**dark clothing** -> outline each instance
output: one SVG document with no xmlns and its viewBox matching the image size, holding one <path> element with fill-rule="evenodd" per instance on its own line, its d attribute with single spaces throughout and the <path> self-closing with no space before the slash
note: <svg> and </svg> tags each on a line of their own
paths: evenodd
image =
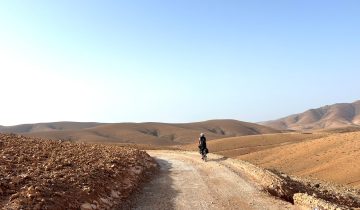
<svg viewBox="0 0 360 210">
<path fill-rule="evenodd" d="M 199 150 L 200 154 L 204 154 L 203 153 L 207 154 L 208 152 L 208 150 L 206 144 L 206 138 L 203 136 L 199 138 Z"/>
<path fill-rule="evenodd" d="M 202 147 L 206 148 L 206 139 L 203 135 L 202 137 L 200 137 L 199 141 L 199 145 Z"/>
</svg>

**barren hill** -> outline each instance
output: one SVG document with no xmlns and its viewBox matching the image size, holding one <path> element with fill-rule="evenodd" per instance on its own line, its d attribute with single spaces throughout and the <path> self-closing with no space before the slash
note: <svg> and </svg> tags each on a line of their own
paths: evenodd
<svg viewBox="0 0 360 210">
<path fill-rule="evenodd" d="M 296 114 L 285 117 L 277 120 L 262 122 L 261 124 L 271 127 L 275 129 L 286 130 L 288 129 L 293 130 L 300 130 L 323 129 L 328 129 L 346 127 L 360 127 L 360 100 L 352 103 L 340 103 L 326 106 L 315 109 L 311 109 L 300 114 Z"/>
<path fill-rule="evenodd" d="M 308 177 L 313 177 L 321 179 L 354 186 L 360 189 L 360 136 L 360 132 L 349 132 L 351 133 L 337 134 L 333 134 L 325 137 L 306 141 L 294 144 L 277 147 L 240 156 L 238 158 L 251 162 L 266 168 L 272 168 L 291 174 Z"/>
<path fill-rule="evenodd" d="M 65 121 L 63 122 L 40 123 L 32 124 L 24 124 L 12 126 L 0 126 L 0 132 L 11 133 L 31 133 L 35 132 L 54 131 L 73 130 L 89 128 L 101 125 L 101 123 L 89 122 L 67 122 Z"/>
<path fill-rule="evenodd" d="M 234 157 L 246 154 L 264 150 L 271 148 L 281 147 L 280 146 L 293 144 L 312 139 L 320 138 L 329 135 L 324 133 L 311 134 L 297 133 L 278 133 L 274 134 L 270 134 L 254 135 L 246 136 L 230 137 L 221 139 L 217 139 L 213 141 L 209 141 L 207 145 L 211 153 L 215 153 L 229 157 Z M 191 150 L 197 150 L 197 145 L 195 144 L 182 146 L 184 149 Z"/>
<path fill-rule="evenodd" d="M 278 133 L 279 131 L 264 126 L 251 123 L 234 120 L 212 120 L 208 121 L 191 123 L 181 123 L 175 124 L 147 122 L 149 123 L 112 123 L 104 124 L 67 122 L 55 123 L 47 123 L 31 125 L 24 125 L 0 128 L 0 132 L 11 132 L 20 133 L 25 135 L 45 138 L 58 139 L 77 141 L 96 142 L 129 143 L 160 145 L 173 145 L 191 143 L 196 142 L 199 133 L 204 132 L 209 140 L 227 137 L 272 133 Z"/>
</svg>

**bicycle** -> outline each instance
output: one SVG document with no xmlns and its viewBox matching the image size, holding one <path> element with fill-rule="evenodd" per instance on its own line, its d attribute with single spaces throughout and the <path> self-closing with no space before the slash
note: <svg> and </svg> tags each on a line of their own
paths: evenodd
<svg viewBox="0 0 360 210">
<path fill-rule="evenodd" d="M 200 153 L 202 156 L 202 160 L 205 162 L 207 162 L 207 156 L 208 150 L 209 149 L 205 148 L 201 150 L 200 149 Z"/>
</svg>

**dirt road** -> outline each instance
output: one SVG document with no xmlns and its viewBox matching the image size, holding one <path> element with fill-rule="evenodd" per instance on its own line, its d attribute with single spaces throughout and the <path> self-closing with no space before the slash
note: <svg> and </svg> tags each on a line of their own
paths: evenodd
<svg viewBox="0 0 360 210">
<path fill-rule="evenodd" d="M 210 154 L 207 162 L 202 161 L 199 154 L 194 152 L 160 151 L 148 151 L 149 154 L 154 157 L 161 167 L 160 172 L 157 177 L 145 186 L 141 194 L 137 196 L 133 205 L 132 209 L 146 210 L 151 209 L 247 209 L 297 209 L 291 204 L 275 198 L 261 191 L 260 188 L 253 183 L 245 171 L 241 171 L 240 167 L 232 167 L 237 162 L 231 159 L 227 159 L 221 156 Z"/>
</svg>

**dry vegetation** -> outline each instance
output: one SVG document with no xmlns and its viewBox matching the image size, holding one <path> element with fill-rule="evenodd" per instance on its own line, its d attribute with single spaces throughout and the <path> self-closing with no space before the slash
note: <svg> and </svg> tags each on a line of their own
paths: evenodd
<svg viewBox="0 0 360 210">
<path fill-rule="evenodd" d="M 347 132 L 352 130 L 338 128 L 330 133 L 326 132 L 312 133 L 292 133 L 270 134 L 235 137 L 215 140 L 208 142 L 208 146 L 211 153 L 215 153 L 229 157 L 245 160 L 262 167 L 313 180 L 322 180 L 336 184 L 351 186 L 360 189 L 360 164 L 359 160 L 360 154 L 360 132 Z M 190 144 L 180 148 L 187 150 L 197 150 L 197 144 Z M 345 132 L 347 133 L 333 133 L 337 131 Z"/>
<path fill-rule="evenodd" d="M 257 185 L 270 194 L 281 199 L 297 205 L 305 208 L 303 209 L 313 209 L 316 207 L 319 209 L 330 209 L 334 210 L 343 209 L 349 209 L 360 208 L 360 190 L 352 188 L 348 186 L 335 185 L 330 183 L 312 179 L 306 179 L 290 175 L 274 170 L 268 170 L 245 161 L 232 159 L 223 159 L 220 163 L 235 171 L 241 171 L 252 178 L 253 183 Z"/>
<path fill-rule="evenodd" d="M 281 146 L 245 155 L 239 156 L 237 158 L 248 161 L 257 165 L 267 168 L 274 169 L 290 174 L 311 178 L 317 178 L 360 188 L 360 132 L 348 132 L 350 133 L 338 134 L 333 134 L 326 137 L 306 141 L 295 144 Z"/>
<path fill-rule="evenodd" d="M 306 140 L 320 138 L 327 135 L 323 133 L 312 134 L 300 133 L 280 133 L 278 134 L 273 134 L 255 135 L 236 137 L 227 138 L 215 140 L 208 142 L 208 147 L 211 152 L 223 155 L 227 157 L 235 157 L 241 155 L 255 152 L 284 145 L 293 144 L 301 142 Z M 184 149 L 189 150 L 197 150 L 197 144 L 192 144 L 181 147 Z"/>
<path fill-rule="evenodd" d="M 84 144 L 28 138 L 19 135 L 9 134 L 0 134 L 0 208 L 5 209 L 49 209 L 53 210 L 58 209 L 108 209 L 113 206 L 119 205 L 138 187 L 142 180 L 149 176 L 156 169 L 156 165 L 151 157 L 144 152 L 131 148 L 109 145 L 96 145 Z"/>
</svg>

